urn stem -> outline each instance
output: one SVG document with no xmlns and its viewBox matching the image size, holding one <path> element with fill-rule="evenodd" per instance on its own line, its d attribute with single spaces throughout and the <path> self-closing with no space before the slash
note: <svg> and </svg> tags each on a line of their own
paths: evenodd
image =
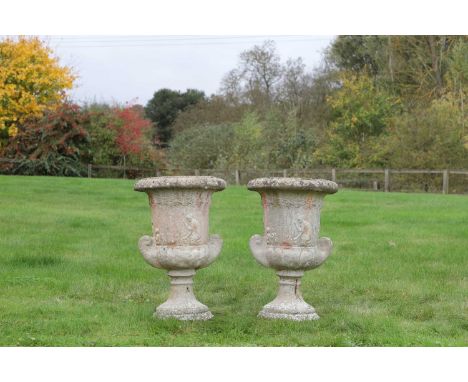
<svg viewBox="0 0 468 382">
<path fill-rule="evenodd" d="M 172 270 L 168 271 L 168 275 L 171 279 L 171 284 L 169 296 L 166 302 L 165 302 L 156 309 L 155 316 L 159 318 L 175 318 L 181 320 L 206 320 L 213 317 L 211 313 L 206 306 L 197 300 L 193 292 L 193 277 L 195 274 L 195 269 L 186 269 L 184 270 Z"/>
<path fill-rule="evenodd" d="M 280 271 L 276 273 L 279 277 L 279 283 L 278 298 L 297 299 L 303 300 L 300 288 L 301 284 L 301 279 L 304 273 L 300 271 L 296 272 Z"/>
<path fill-rule="evenodd" d="M 170 290 L 169 299 L 178 299 L 182 298 L 187 299 L 195 299 L 193 291 L 193 277 L 195 274 L 195 270 L 184 270 L 180 271 L 169 271 L 168 275 L 171 279 L 170 283 L 171 285 Z"/>
<path fill-rule="evenodd" d="M 279 288 L 278 293 L 275 299 L 264 307 L 259 314 L 259 317 L 274 319 L 285 319 L 301 321 L 304 320 L 317 320 L 319 317 L 314 308 L 305 302 L 300 291 L 301 281 L 304 272 L 299 270 L 292 270 L 290 271 L 284 270 L 276 272 L 279 277 Z"/>
</svg>

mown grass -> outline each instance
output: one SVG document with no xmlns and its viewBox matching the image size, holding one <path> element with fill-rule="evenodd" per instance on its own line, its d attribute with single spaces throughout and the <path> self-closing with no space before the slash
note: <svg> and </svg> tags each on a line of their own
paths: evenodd
<svg viewBox="0 0 468 382">
<path fill-rule="evenodd" d="M 140 236 L 152 232 L 146 195 L 132 191 L 133 181 L 115 180 L 36 177 L 1 177 L 0 181 L 0 345 L 39 346 L 110 346 L 114 345 L 195 346 L 231 345 L 246 346 L 388 346 L 468 346 L 467 294 L 468 256 L 468 197 L 460 196 L 342 191 L 326 198 L 322 216 L 321 234 L 332 238 L 335 245 L 333 254 L 322 267 L 306 273 L 303 282 L 303 296 L 315 307 L 322 318 L 318 321 L 304 322 L 268 321 L 256 317 L 259 310 L 275 296 L 278 281 L 274 272 L 255 263 L 248 249 L 248 239 L 253 233 L 262 233 L 262 213 L 259 196 L 243 187 L 232 187 L 213 196 L 210 230 L 223 236 L 224 246 L 218 261 L 196 274 L 195 287 L 197 298 L 209 306 L 215 317 L 209 322 L 184 322 L 153 319 L 152 312 L 167 296 L 169 281 L 164 271 L 152 268 L 144 262 L 135 245 Z"/>
</svg>

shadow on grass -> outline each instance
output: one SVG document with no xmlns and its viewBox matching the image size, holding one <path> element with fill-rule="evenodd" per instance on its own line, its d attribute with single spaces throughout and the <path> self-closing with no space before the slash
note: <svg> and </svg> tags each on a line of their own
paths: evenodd
<svg viewBox="0 0 468 382">
<path fill-rule="evenodd" d="M 44 255 L 29 255 L 25 256 L 21 256 L 11 259 L 10 264 L 15 266 L 32 267 L 47 267 L 59 265 L 63 263 L 63 259 L 56 257 Z"/>
</svg>

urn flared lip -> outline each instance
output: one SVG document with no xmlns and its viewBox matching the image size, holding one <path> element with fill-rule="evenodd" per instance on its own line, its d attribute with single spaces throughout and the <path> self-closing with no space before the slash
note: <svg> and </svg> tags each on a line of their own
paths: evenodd
<svg viewBox="0 0 468 382">
<path fill-rule="evenodd" d="M 332 194 L 338 192 L 338 186 L 335 182 L 323 179 L 288 178 L 282 177 L 270 177 L 268 178 L 257 178 L 248 182 L 247 189 L 254 191 L 264 190 L 305 191 L 311 191 Z"/>
<path fill-rule="evenodd" d="M 219 191 L 224 189 L 226 186 L 226 182 L 222 179 L 210 176 L 164 176 L 160 177 L 156 177 L 144 178 L 137 181 L 134 186 L 134 190 L 144 192 L 149 190 L 162 189 L 198 189 Z"/>
</svg>

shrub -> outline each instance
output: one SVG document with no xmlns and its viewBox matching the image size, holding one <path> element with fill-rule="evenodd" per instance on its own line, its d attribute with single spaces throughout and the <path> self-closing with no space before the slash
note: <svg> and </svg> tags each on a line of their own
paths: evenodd
<svg viewBox="0 0 468 382">
<path fill-rule="evenodd" d="M 0 154 L 16 161 L 14 163 L 6 165 L 4 169 L 7 173 L 29 175 L 81 176 L 86 172 L 82 162 L 89 158 L 88 146 L 89 138 L 87 131 L 83 128 L 89 115 L 80 111 L 80 107 L 66 101 L 55 110 L 46 112 L 42 118 L 29 120 L 20 126 L 15 137 L 11 138 Z"/>
</svg>

